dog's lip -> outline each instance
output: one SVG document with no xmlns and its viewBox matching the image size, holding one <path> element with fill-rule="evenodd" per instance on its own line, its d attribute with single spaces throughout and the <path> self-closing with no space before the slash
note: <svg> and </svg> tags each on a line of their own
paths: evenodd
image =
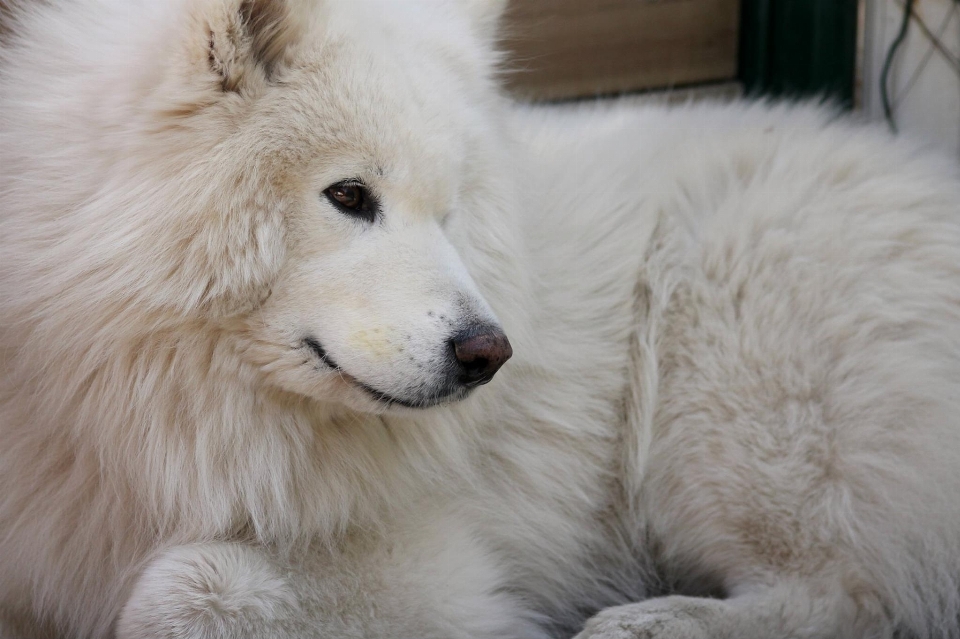
<svg viewBox="0 0 960 639">
<path fill-rule="evenodd" d="M 303 342 L 310 350 L 314 352 L 323 363 L 329 367 L 337 371 L 342 371 L 341 367 L 336 363 L 317 339 L 313 337 L 305 337 Z"/>
<path fill-rule="evenodd" d="M 431 397 L 427 399 L 419 399 L 413 401 L 395 397 L 367 385 L 355 378 L 349 375 L 344 375 L 349 381 L 366 392 L 378 402 L 390 406 L 397 406 L 414 409 L 421 409 L 455 401 L 465 398 L 470 389 L 467 388 L 455 389 L 442 395 Z"/>
<path fill-rule="evenodd" d="M 343 369 L 330 355 L 318 340 L 313 337 L 303 338 L 303 343 L 327 366 L 340 374 L 344 380 L 365 392 L 379 403 L 386 406 L 397 406 L 414 409 L 426 408 L 462 399 L 468 395 L 472 387 L 466 387 L 454 389 L 449 392 L 426 399 L 410 400 L 397 397 L 379 390 L 363 382 Z"/>
</svg>

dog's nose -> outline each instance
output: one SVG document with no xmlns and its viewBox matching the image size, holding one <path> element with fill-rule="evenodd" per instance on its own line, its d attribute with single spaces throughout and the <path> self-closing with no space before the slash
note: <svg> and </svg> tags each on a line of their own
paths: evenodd
<svg viewBox="0 0 960 639">
<path fill-rule="evenodd" d="M 460 369 L 459 381 L 466 386 L 472 387 L 484 384 L 490 381 L 503 364 L 512 356 L 512 348 L 505 334 L 498 328 L 490 326 L 459 333 L 452 338 L 453 350 Z"/>
</svg>

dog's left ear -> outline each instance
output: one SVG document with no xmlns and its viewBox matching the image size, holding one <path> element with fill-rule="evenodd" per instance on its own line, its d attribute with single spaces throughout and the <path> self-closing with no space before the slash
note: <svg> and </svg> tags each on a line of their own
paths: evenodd
<svg viewBox="0 0 960 639">
<path fill-rule="evenodd" d="M 223 91 L 236 92 L 267 82 L 277 74 L 289 56 L 290 51 L 302 35 L 303 22 L 297 14 L 296 0 L 199 0 L 190 8 L 195 12 L 193 17 L 200 39 L 194 45 L 204 47 L 204 60 L 211 78 L 218 82 Z"/>
<path fill-rule="evenodd" d="M 222 88 L 226 91 L 235 91 L 242 87 L 245 81 L 269 80 L 278 71 L 291 47 L 301 34 L 289 0 L 241 0 L 235 3 L 235 11 L 213 17 L 211 24 L 208 58 L 212 71 L 220 77 Z"/>
</svg>

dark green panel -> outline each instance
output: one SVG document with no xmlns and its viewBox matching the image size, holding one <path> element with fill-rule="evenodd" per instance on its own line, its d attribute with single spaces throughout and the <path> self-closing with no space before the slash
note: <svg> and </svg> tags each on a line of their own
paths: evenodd
<svg viewBox="0 0 960 639">
<path fill-rule="evenodd" d="M 740 78 L 749 94 L 764 94 L 791 97 L 818 95 L 830 97 L 848 106 L 853 105 L 856 50 L 857 0 L 743 0 L 740 55 Z"/>
</svg>

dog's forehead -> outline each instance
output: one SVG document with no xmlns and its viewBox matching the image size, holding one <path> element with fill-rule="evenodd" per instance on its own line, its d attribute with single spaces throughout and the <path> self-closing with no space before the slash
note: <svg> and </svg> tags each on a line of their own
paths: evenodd
<svg viewBox="0 0 960 639">
<path fill-rule="evenodd" d="M 327 40 L 303 54 L 291 76 L 283 83 L 284 90 L 276 117 L 277 124 L 298 138 L 295 143 L 304 144 L 333 162 L 352 162 L 365 173 L 373 173 L 385 182 L 395 184 L 416 209 L 425 201 L 453 201 L 472 139 L 479 134 L 476 114 L 472 110 L 467 92 L 447 62 L 436 58 L 429 50 L 394 56 L 388 46 L 357 46 L 355 42 Z"/>
</svg>

